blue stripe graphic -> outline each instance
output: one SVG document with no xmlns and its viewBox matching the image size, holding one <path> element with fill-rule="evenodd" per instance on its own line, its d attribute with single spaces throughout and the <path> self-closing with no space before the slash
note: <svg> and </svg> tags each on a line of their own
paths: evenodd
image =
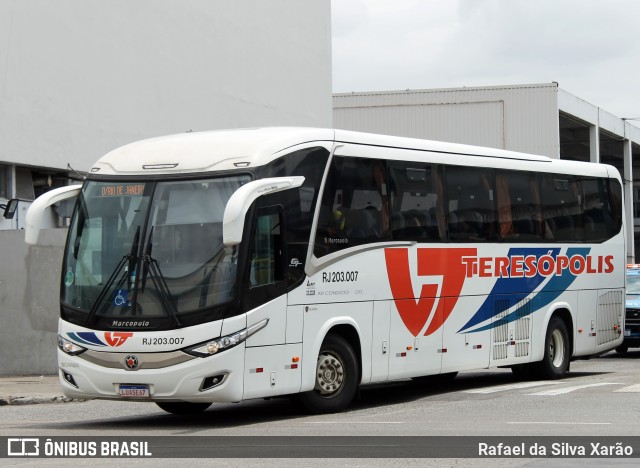
<svg viewBox="0 0 640 468">
<path fill-rule="evenodd" d="M 94 332 L 82 332 L 74 333 L 76 332 L 71 332 L 66 334 L 73 340 L 82 344 L 88 345 L 99 346 L 108 346 L 100 340 L 95 334 Z"/>
<path fill-rule="evenodd" d="M 457 333 L 463 332 L 503 312 L 509 307 L 509 303 L 505 301 L 505 306 L 501 309 L 497 309 L 494 304 L 496 296 L 508 294 L 510 299 L 518 302 L 530 295 L 535 289 L 548 278 L 537 273 L 532 277 L 520 277 L 516 278 L 502 277 L 498 279 L 485 301 L 474 315 Z M 507 255 L 510 260 L 513 256 L 534 256 L 538 258 L 545 255 L 550 255 L 555 261 L 560 251 L 560 248 L 511 248 Z"/>
<path fill-rule="evenodd" d="M 519 302 L 527 297 L 546 279 L 538 274 L 525 285 L 527 289 L 523 289 L 522 278 L 500 278 L 476 314 L 457 333 L 464 332 L 470 328 L 502 313 L 512 305 Z M 566 291 L 577 277 L 571 273 L 569 269 L 564 269 L 561 275 L 553 275 L 540 291 L 533 296 L 528 304 L 525 304 L 509 313 L 507 316 L 476 329 L 470 332 L 479 332 L 512 322 L 541 309 L 548 305 Z M 549 255 L 556 259 L 560 249 L 510 249 L 508 256 L 510 258 L 515 255 L 535 255 L 538 259 L 544 255 Z M 569 248 L 566 255 L 570 258 L 576 255 L 586 258 L 591 248 Z M 498 294 L 509 294 L 501 307 L 494 307 Z"/>
</svg>

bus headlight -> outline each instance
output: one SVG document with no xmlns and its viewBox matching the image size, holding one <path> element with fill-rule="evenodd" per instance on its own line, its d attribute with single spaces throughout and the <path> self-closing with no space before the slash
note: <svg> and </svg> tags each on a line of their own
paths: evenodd
<svg viewBox="0 0 640 468">
<path fill-rule="evenodd" d="M 86 351 L 87 349 L 63 338 L 62 336 L 58 335 L 58 347 L 65 353 L 73 356 L 78 355 Z"/>
<path fill-rule="evenodd" d="M 269 319 L 265 319 L 247 328 L 235 333 L 203 342 L 187 348 L 183 349 L 184 352 L 191 355 L 199 357 L 207 357 L 218 353 L 236 346 L 244 341 L 252 335 L 266 326 Z"/>
</svg>

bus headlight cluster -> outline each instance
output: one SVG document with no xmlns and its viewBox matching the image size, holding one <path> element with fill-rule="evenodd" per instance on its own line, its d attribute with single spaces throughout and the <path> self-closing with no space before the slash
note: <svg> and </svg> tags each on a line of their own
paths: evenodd
<svg viewBox="0 0 640 468">
<path fill-rule="evenodd" d="M 243 342 L 252 335 L 266 326 L 269 319 L 265 319 L 247 328 L 232 334 L 217 338 L 183 349 L 183 351 L 191 355 L 199 357 L 207 357 L 234 347 Z"/>
<path fill-rule="evenodd" d="M 65 353 L 73 356 L 78 355 L 82 353 L 87 350 L 87 349 L 72 342 L 63 338 L 62 336 L 58 335 L 58 347 Z"/>
</svg>

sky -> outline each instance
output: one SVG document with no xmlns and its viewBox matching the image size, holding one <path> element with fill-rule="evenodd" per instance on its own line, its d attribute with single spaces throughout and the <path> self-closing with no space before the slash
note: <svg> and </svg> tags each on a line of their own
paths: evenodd
<svg viewBox="0 0 640 468">
<path fill-rule="evenodd" d="M 631 123 L 640 126 L 640 0 L 332 0 L 333 74 L 333 93 L 487 86 L 558 82 L 560 88 L 619 117 L 639 119 Z"/>
</svg>

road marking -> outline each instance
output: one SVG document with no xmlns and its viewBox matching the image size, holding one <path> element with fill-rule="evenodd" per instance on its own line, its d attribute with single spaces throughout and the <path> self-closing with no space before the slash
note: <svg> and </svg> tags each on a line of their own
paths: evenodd
<svg viewBox="0 0 640 468">
<path fill-rule="evenodd" d="M 640 384 L 637 384 L 633 385 L 627 386 L 617 390 L 614 390 L 614 392 L 625 392 L 629 393 L 634 392 L 640 392 Z"/>
<path fill-rule="evenodd" d="M 527 395 L 540 396 L 554 396 L 569 393 L 574 391 L 583 389 L 591 387 L 595 387 L 609 385 L 623 385 L 620 383 L 613 383 L 601 382 L 603 383 L 598 383 L 573 386 L 543 391 L 540 392 L 527 394 Z"/>
<path fill-rule="evenodd" d="M 599 425 L 612 425 L 608 422 L 572 422 L 574 421 L 568 422 L 556 422 L 534 421 L 523 421 L 521 422 L 507 422 L 507 424 L 522 425 L 532 425 L 536 424 L 543 425 Z"/>
<path fill-rule="evenodd" d="M 507 384 L 476 389 L 466 390 L 463 393 L 488 394 L 503 391 L 526 388 L 534 387 L 538 386 L 559 384 L 560 383 L 565 383 L 562 381 L 534 381 L 532 382 L 523 382 L 512 384 Z"/>
<path fill-rule="evenodd" d="M 304 424 L 330 424 L 334 425 L 337 424 L 404 424 L 403 422 L 381 421 L 362 422 L 346 421 L 305 421 Z"/>
</svg>

